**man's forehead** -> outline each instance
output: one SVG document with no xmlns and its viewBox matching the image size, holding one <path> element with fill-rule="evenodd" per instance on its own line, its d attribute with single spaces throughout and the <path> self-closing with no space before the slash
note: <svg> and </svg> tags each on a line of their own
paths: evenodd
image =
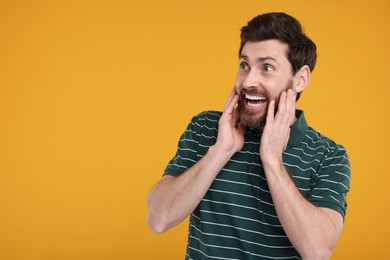
<svg viewBox="0 0 390 260">
<path fill-rule="evenodd" d="M 244 45 L 239 58 L 248 59 L 252 59 L 254 58 L 260 62 L 268 60 L 275 60 L 275 61 L 287 58 L 288 45 L 278 40 L 271 39 L 273 40 L 269 40 L 253 42 L 248 41 Z"/>
</svg>

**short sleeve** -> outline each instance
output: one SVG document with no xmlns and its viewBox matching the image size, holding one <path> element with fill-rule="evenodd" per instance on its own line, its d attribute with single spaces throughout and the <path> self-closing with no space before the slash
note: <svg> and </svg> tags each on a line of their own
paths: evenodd
<svg viewBox="0 0 390 260">
<path fill-rule="evenodd" d="M 315 205 L 319 207 L 323 207 L 332 209 L 340 213 L 345 218 L 347 206 L 346 196 L 350 189 L 350 179 L 351 173 L 350 162 L 346 152 L 345 148 L 340 145 L 335 148 L 328 151 L 323 158 L 319 171 L 317 172 L 315 180 L 312 184 L 311 190 L 308 195 L 308 200 Z"/>
<path fill-rule="evenodd" d="M 198 120 L 198 116 L 194 116 L 179 140 L 178 145 L 177 151 L 174 157 L 170 161 L 167 166 L 164 172 L 164 175 L 168 175 L 177 176 L 179 175 L 191 167 L 196 163 L 199 143 L 200 132 Z"/>
</svg>

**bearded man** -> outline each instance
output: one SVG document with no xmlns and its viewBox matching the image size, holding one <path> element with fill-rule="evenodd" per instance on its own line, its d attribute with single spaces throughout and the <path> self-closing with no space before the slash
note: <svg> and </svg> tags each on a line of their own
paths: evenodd
<svg viewBox="0 0 390 260">
<path fill-rule="evenodd" d="M 191 121 L 179 141 L 177 153 L 167 166 L 163 176 L 153 187 L 149 193 L 147 222 L 155 233 L 163 233 L 190 216 L 189 231 L 186 259 L 328 259 L 335 248 L 343 226 L 347 206 L 346 195 L 350 188 L 350 164 L 345 148 L 319 133 L 308 125 L 302 111 L 296 109 L 296 102 L 308 84 L 316 62 L 316 45 L 303 32 L 300 23 L 294 18 L 284 13 L 266 13 L 253 18 L 241 31 L 241 44 L 239 52 L 239 63 L 235 86 L 227 100 L 223 112 L 209 111 L 198 114 Z"/>
</svg>

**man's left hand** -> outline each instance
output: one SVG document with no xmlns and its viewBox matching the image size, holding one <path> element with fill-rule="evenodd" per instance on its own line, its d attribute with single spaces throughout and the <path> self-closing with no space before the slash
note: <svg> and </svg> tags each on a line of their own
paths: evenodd
<svg viewBox="0 0 390 260">
<path fill-rule="evenodd" d="M 290 126 L 294 123 L 295 119 L 296 96 L 292 89 L 288 89 L 287 91 L 283 91 L 280 96 L 277 112 L 275 116 L 275 100 L 271 100 L 268 109 L 266 120 L 266 124 L 263 130 L 260 146 L 260 156 L 264 165 L 266 163 L 271 163 L 275 161 L 282 162 L 282 156 L 287 146 L 290 134 Z"/>
</svg>

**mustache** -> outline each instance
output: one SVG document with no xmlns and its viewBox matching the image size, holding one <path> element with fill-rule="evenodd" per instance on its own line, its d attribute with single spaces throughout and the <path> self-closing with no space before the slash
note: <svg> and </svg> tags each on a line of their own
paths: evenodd
<svg viewBox="0 0 390 260">
<path fill-rule="evenodd" d="M 243 89 L 239 94 L 239 96 L 252 95 L 257 95 L 266 97 L 267 99 L 269 98 L 269 94 L 265 91 L 260 89 L 256 89 L 252 88 L 254 89 Z"/>
</svg>

